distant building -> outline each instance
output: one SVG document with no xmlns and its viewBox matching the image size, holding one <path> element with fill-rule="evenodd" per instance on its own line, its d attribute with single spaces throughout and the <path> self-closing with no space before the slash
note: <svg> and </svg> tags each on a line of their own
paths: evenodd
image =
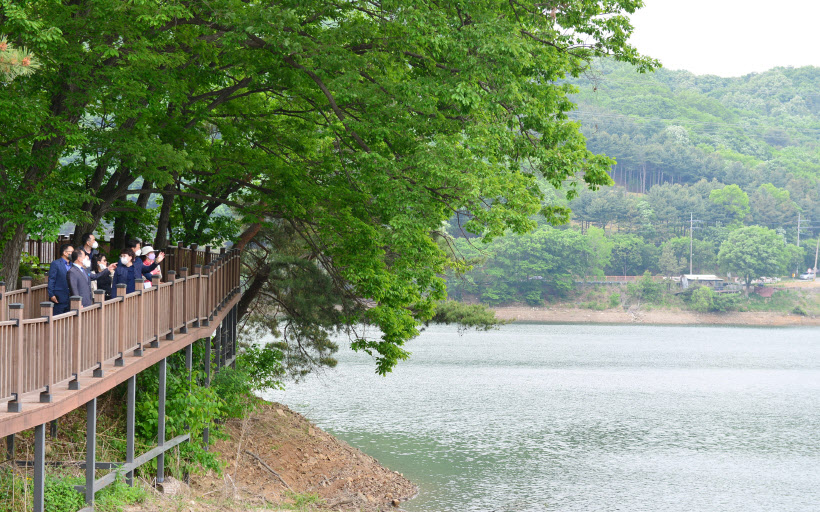
<svg viewBox="0 0 820 512">
<path fill-rule="evenodd" d="M 708 286 L 714 288 L 722 288 L 724 284 L 724 280 L 714 275 L 685 274 L 680 277 L 680 282 L 681 288 L 686 289 L 694 285 Z"/>
</svg>

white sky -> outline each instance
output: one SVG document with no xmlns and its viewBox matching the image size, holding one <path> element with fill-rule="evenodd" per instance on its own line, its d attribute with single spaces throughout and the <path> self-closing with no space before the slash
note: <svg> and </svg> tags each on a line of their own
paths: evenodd
<svg viewBox="0 0 820 512">
<path fill-rule="evenodd" d="M 765 71 L 777 66 L 820 66 L 820 0 L 784 0 L 764 2 L 760 0 L 644 0 L 645 6 L 631 17 L 635 29 L 630 42 L 643 54 L 659 59 L 666 69 L 684 69 L 697 74 L 712 74 L 727 77 Z"/>
</svg>

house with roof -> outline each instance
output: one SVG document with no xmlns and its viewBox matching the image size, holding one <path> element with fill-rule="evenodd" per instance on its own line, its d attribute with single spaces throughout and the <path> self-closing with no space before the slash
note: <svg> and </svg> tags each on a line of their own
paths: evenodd
<svg viewBox="0 0 820 512">
<path fill-rule="evenodd" d="M 686 289 L 692 286 L 698 285 L 701 286 L 708 286 L 712 288 L 719 289 L 725 285 L 724 279 L 719 278 L 715 275 L 707 274 L 685 274 L 680 276 L 680 284 L 682 289 Z"/>
</svg>

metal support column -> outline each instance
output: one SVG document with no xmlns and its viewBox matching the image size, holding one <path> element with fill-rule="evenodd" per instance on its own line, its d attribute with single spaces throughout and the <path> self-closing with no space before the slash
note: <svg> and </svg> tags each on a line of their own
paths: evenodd
<svg viewBox="0 0 820 512">
<path fill-rule="evenodd" d="M 205 342 L 205 351 L 204 362 L 205 378 L 204 387 L 210 387 L 211 379 L 211 369 L 212 347 L 212 339 L 210 336 L 202 340 Z M 209 428 L 207 425 L 203 430 L 203 441 L 205 450 L 208 451 L 209 441 Z"/>
<path fill-rule="evenodd" d="M 93 508 L 94 502 L 94 490 L 96 457 L 96 438 L 97 398 L 92 398 L 86 405 L 87 418 L 86 435 L 86 452 L 85 481 L 85 500 L 87 505 Z"/>
<path fill-rule="evenodd" d="M 166 383 L 167 359 L 163 358 L 158 365 L 159 372 L 158 423 L 158 447 L 163 447 L 165 443 L 165 420 L 166 398 Z M 158 485 L 164 482 L 164 451 L 157 456 L 157 472 L 156 479 Z"/>
<path fill-rule="evenodd" d="M 214 337 L 215 344 L 216 360 L 216 372 L 218 372 L 221 365 L 221 354 L 222 350 L 221 346 L 222 336 L 222 322 L 217 327 L 216 333 Z"/>
<path fill-rule="evenodd" d="M 193 344 L 188 344 L 185 349 L 185 363 L 188 374 L 188 380 L 189 390 L 193 383 L 193 375 L 192 371 L 193 359 Z M 186 484 L 190 484 L 189 473 L 186 471 L 183 476 L 183 479 Z M 186 422 L 185 428 L 187 433 L 190 431 L 190 425 Z M 187 393 L 190 394 L 190 391 Z"/>
<path fill-rule="evenodd" d="M 44 512 L 44 495 L 45 463 L 45 432 L 46 424 L 40 424 L 35 427 L 34 471 L 33 508 L 34 512 Z"/>
<path fill-rule="evenodd" d="M 132 463 L 134 459 L 135 445 L 135 404 L 136 382 L 136 376 L 133 376 L 128 379 L 127 396 L 126 439 L 127 446 L 126 449 L 126 463 Z M 132 488 L 133 482 L 134 471 L 129 471 L 126 475 L 126 483 Z"/>
<path fill-rule="evenodd" d="M 7 456 L 8 460 L 15 460 L 16 455 L 15 444 L 15 434 L 11 434 L 6 437 L 7 452 Z"/>
<path fill-rule="evenodd" d="M 234 359 L 232 366 L 235 370 L 236 366 L 236 359 L 238 348 L 238 305 L 234 305 L 232 312 L 232 328 L 233 348 L 233 352 L 232 356 Z"/>
</svg>

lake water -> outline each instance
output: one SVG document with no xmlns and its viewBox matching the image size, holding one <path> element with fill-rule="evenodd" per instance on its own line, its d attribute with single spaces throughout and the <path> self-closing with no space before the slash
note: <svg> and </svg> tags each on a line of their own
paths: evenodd
<svg viewBox="0 0 820 512">
<path fill-rule="evenodd" d="M 455 328 L 434 325 L 408 345 L 414 355 L 387 377 L 378 377 L 369 356 L 342 349 L 338 368 L 265 397 L 287 404 L 330 432 L 371 455 L 419 485 L 419 495 L 402 507 L 412 512 L 461 511 L 820 511 L 820 329 L 766 329 L 713 327 L 512 324 L 491 332 L 458 334 Z"/>
</svg>

